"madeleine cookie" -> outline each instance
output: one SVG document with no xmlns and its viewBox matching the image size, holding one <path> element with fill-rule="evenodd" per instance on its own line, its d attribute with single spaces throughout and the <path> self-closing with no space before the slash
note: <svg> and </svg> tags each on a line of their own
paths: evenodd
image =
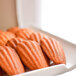
<svg viewBox="0 0 76 76">
<path fill-rule="evenodd" d="M 36 41 L 36 42 L 40 43 L 40 40 L 44 37 L 46 36 L 42 33 L 38 32 L 33 32 L 30 36 L 30 40 Z"/>
<path fill-rule="evenodd" d="M 6 45 L 11 47 L 15 49 L 16 49 L 17 44 L 25 39 L 19 38 L 13 38 L 9 40 L 8 40 L 6 44 Z"/>
<path fill-rule="evenodd" d="M 33 29 L 27 28 L 22 29 L 24 30 L 30 35 L 35 31 L 31 30 Z"/>
<path fill-rule="evenodd" d="M 28 40 L 29 41 L 23 41 L 17 45 L 16 49 L 20 57 L 23 62 L 29 69 L 33 70 L 43 68 L 48 67 L 47 61 L 46 60 L 40 47 L 38 43 L 37 42 Z"/>
<path fill-rule="evenodd" d="M 9 39 L 10 40 L 11 38 L 15 38 L 15 35 L 9 32 L 4 32 L 0 34 L 0 45 L 5 45 Z"/>
<path fill-rule="evenodd" d="M 41 46 L 43 50 L 50 59 L 56 64 L 66 64 L 66 60 L 64 52 L 62 47 L 59 43 L 59 42 L 52 38 L 44 37 L 46 38 L 41 39 Z"/>
<path fill-rule="evenodd" d="M 10 28 L 6 31 L 13 33 L 14 33 L 20 29 L 19 27 L 13 27 L 11 28 Z"/>
<path fill-rule="evenodd" d="M 26 29 L 28 28 L 24 29 L 21 29 L 16 32 L 16 36 L 21 38 L 26 39 L 28 40 L 30 36 L 30 35 L 33 31 L 30 29 Z"/>
<path fill-rule="evenodd" d="M 14 49 L 13 49 L 10 47 L 4 46 L 0 46 L 0 67 L 9 75 L 14 75 L 19 74 L 24 72 L 24 68 L 17 54 Z"/>
</svg>

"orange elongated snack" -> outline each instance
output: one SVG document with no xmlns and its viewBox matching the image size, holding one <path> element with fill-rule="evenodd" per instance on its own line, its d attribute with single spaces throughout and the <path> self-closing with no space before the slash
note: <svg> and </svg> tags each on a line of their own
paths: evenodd
<svg viewBox="0 0 76 76">
<path fill-rule="evenodd" d="M 37 32 L 35 32 L 30 35 L 30 40 L 36 41 L 36 42 L 40 43 L 40 41 L 45 35 L 43 33 Z"/>
<path fill-rule="evenodd" d="M 13 38 L 9 40 L 8 40 L 6 44 L 6 45 L 11 47 L 15 49 L 16 49 L 17 44 L 25 39 L 19 38 Z"/>
<path fill-rule="evenodd" d="M 8 37 L 8 41 L 9 40 L 16 37 L 13 33 L 9 32 L 5 32 L 5 33 Z"/>
<path fill-rule="evenodd" d="M 27 28 L 22 29 L 25 30 L 29 35 L 33 33 L 35 31 L 31 30 L 33 29 Z"/>
<path fill-rule="evenodd" d="M 30 34 L 34 31 L 28 28 L 24 28 L 26 29 L 21 29 L 16 32 L 16 36 L 21 38 L 26 39 L 28 40 L 30 36 Z"/>
<path fill-rule="evenodd" d="M 13 28 L 9 28 L 7 31 L 7 32 L 16 33 L 16 31 L 17 31 L 21 28 L 17 27 L 11 27 Z"/>
<path fill-rule="evenodd" d="M 9 32 L 4 32 L 0 34 L 0 45 L 5 45 L 9 39 L 10 40 L 11 38 L 15 38 L 15 35 Z"/>
<path fill-rule="evenodd" d="M 0 65 L 3 70 L 9 75 L 14 75 L 19 74 L 24 72 L 24 68 L 17 54 L 14 49 L 13 49 L 10 47 L 4 46 L 0 46 Z"/>
<path fill-rule="evenodd" d="M 50 59 L 56 64 L 66 64 L 66 60 L 64 52 L 62 47 L 59 43 L 59 42 L 52 38 L 46 37 L 42 39 L 41 40 L 41 46 L 43 50 Z"/>
<path fill-rule="evenodd" d="M 43 68 L 48 67 L 48 65 L 44 56 L 40 47 L 38 43 L 34 41 L 28 41 L 30 40 L 27 41 L 23 41 L 17 45 L 16 49 L 20 57 L 23 62 L 29 69 L 33 70 Z"/>
</svg>

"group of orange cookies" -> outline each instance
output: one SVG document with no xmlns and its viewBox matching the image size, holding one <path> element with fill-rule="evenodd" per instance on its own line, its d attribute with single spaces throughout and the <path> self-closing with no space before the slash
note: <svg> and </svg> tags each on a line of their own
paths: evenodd
<svg viewBox="0 0 76 76">
<path fill-rule="evenodd" d="M 55 64 L 66 64 L 66 60 L 64 52 L 62 47 L 57 40 L 54 39 L 42 33 L 38 32 L 36 32 L 28 28 L 25 28 L 21 29 L 17 27 L 15 27 L 8 29 L 6 32 L 0 31 L 0 65 L 1 69 L 7 73 L 9 75 L 14 75 L 18 74 L 23 73 L 27 70 L 25 69 L 24 68 L 23 64 L 31 70 L 33 70 L 47 67 L 51 64 L 48 62 L 52 61 Z"/>
</svg>

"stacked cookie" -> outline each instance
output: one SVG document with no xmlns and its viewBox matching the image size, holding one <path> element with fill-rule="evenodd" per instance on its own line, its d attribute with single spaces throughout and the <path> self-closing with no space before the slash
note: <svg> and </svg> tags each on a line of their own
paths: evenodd
<svg viewBox="0 0 76 76">
<path fill-rule="evenodd" d="M 58 41 L 53 38 L 50 37 L 40 32 L 36 32 L 28 28 L 21 28 L 23 29 L 16 27 L 14 27 L 9 29 L 6 32 L 0 31 L 0 65 L 1 69 L 7 73 L 9 75 L 14 75 L 26 72 L 26 67 L 24 70 L 24 65 L 30 69 L 31 70 L 39 69 L 44 68 L 50 66 L 50 62 L 53 62 L 54 65 L 59 64 L 66 64 L 66 60 L 64 52 L 62 47 Z"/>
</svg>

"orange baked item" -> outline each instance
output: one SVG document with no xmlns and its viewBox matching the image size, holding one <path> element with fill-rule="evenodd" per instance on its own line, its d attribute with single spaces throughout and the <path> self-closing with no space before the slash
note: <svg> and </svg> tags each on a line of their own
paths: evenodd
<svg viewBox="0 0 76 76">
<path fill-rule="evenodd" d="M 15 38 L 15 35 L 9 32 L 2 32 L 0 35 L 0 45 L 5 45 L 9 39 L 10 40 L 11 38 Z"/>
<path fill-rule="evenodd" d="M 23 28 L 25 29 L 21 29 L 16 32 L 16 36 L 21 38 L 26 39 L 28 40 L 30 36 L 30 34 L 34 31 L 28 28 Z"/>
<path fill-rule="evenodd" d="M 31 30 L 33 29 L 27 28 L 22 29 L 25 30 L 29 35 L 33 33 L 35 31 Z"/>
<path fill-rule="evenodd" d="M 36 42 L 40 43 L 40 40 L 44 37 L 46 36 L 42 33 L 38 32 L 33 32 L 30 36 L 30 40 L 36 41 Z"/>
<path fill-rule="evenodd" d="M 43 68 L 48 67 L 48 65 L 45 58 L 39 45 L 37 42 L 28 40 L 29 41 L 23 41 L 17 45 L 16 49 L 20 57 L 23 62 L 29 69 L 33 70 Z"/>
<path fill-rule="evenodd" d="M 56 64 L 66 64 L 66 60 L 64 52 L 62 47 L 59 43 L 59 42 L 52 38 L 47 37 L 43 37 L 45 38 L 41 39 L 41 46 L 43 50 L 50 59 Z"/>
<path fill-rule="evenodd" d="M 13 33 L 9 32 L 5 32 L 5 33 L 8 37 L 8 41 L 9 40 L 16 37 Z"/>
<path fill-rule="evenodd" d="M 13 28 L 9 28 L 7 31 L 12 33 L 16 33 L 16 31 L 17 31 L 21 28 L 17 27 L 11 27 Z"/>
<path fill-rule="evenodd" d="M 9 40 L 8 40 L 6 44 L 6 45 L 11 47 L 15 49 L 16 49 L 17 44 L 25 39 L 19 38 L 13 38 Z"/>
<path fill-rule="evenodd" d="M 9 75 L 14 75 L 19 74 L 24 72 L 24 68 L 17 54 L 14 49 L 13 49 L 10 47 L 4 46 L 0 46 L 0 67 Z"/>
</svg>

